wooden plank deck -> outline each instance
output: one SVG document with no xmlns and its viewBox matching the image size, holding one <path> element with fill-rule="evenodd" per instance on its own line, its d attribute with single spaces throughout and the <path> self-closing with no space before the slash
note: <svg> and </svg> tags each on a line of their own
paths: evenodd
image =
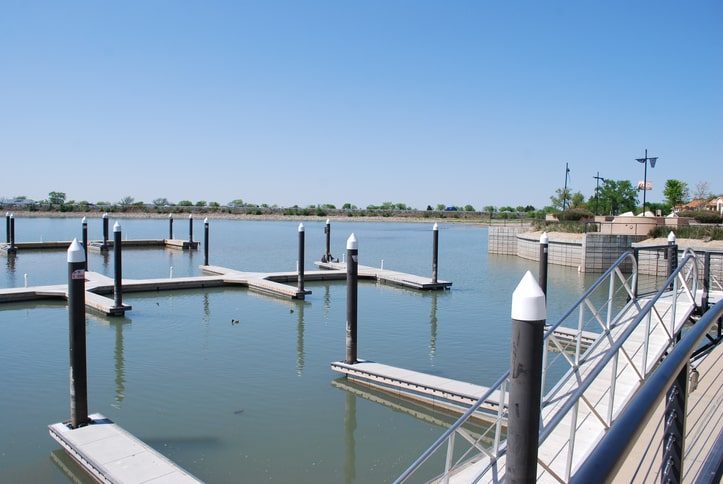
<svg viewBox="0 0 723 484">
<path fill-rule="evenodd" d="M 581 401 L 576 425 L 577 429 L 573 455 L 573 472 L 604 435 L 605 430 L 587 405 Z M 557 474 L 563 477 L 570 443 L 570 419 L 568 415 L 539 447 L 538 456 Z M 567 400 L 576 387 L 577 380 L 583 379 L 592 371 L 598 360 L 595 356 L 603 354 L 610 346 L 608 338 L 601 338 L 597 345 L 589 351 L 590 356 L 578 368 L 577 373 L 562 381 L 555 402 L 542 408 L 542 422 L 546 425 Z M 642 384 L 637 373 L 628 361 L 621 356 L 618 363 L 616 384 L 614 388 L 613 416 L 617 415 Z M 612 368 L 610 362 L 593 382 L 583 395 L 599 415 L 608 415 Z M 696 306 L 691 302 L 678 301 L 674 318 L 671 304 L 673 295 L 669 293 L 656 302 L 655 308 L 668 327 L 673 320 L 675 331 L 679 330 L 688 320 Z M 653 319 L 649 335 L 649 351 L 645 366 L 650 370 L 664 354 L 670 342 L 668 335 L 662 324 Z M 646 326 L 643 321 L 622 346 L 638 367 L 642 367 L 643 350 Z M 488 457 L 481 457 L 478 461 L 470 463 L 451 476 L 450 482 L 471 482 L 489 462 Z M 639 313 L 639 308 L 631 303 L 611 332 L 615 337 L 624 332 Z M 558 482 L 553 475 L 538 465 L 537 482 Z M 504 476 L 506 458 L 504 454 L 496 463 L 497 475 Z M 482 477 L 481 482 L 493 482 L 491 473 Z M 640 307 L 644 307 L 651 297 L 639 299 Z"/>
<path fill-rule="evenodd" d="M 75 429 L 71 429 L 63 423 L 49 425 L 49 433 L 66 451 L 69 455 L 95 479 L 100 482 L 115 483 L 159 483 L 163 482 L 186 483 L 197 483 L 202 482 L 161 454 L 100 414 L 93 414 L 89 425 Z"/>
<path fill-rule="evenodd" d="M 441 290 L 451 288 L 452 282 L 440 280 L 433 282 L 431 278 L 395 271 L 367 266 L 358 265 L 358 275 L 360 279 L 374 279 L 382 283 L 386 283 L 419 290 Z M 346 263 L 336 262 L 326 262 L 316 261 L 315 263 L 319 268 L 324 269 L 340 271 L 346 271 Z"/>
</svg>

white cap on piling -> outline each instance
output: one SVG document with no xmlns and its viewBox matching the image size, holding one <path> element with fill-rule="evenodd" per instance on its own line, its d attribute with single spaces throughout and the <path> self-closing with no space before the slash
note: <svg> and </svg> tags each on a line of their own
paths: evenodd
<svg viewBox="0 0 723 484">
<path fill-rule="evenodd" d="M 14 218 L 14 216 L 15 218 L 14 213 L 10 213 L 10 218 Z"/>
<path fill-rule="evenodd" d="M 303 223 L 300 223 L 298 227 L 298 232 L 304 232 L 304 227 Z"/>
<path fill-rule="evenodd" d="M 10 213 L 6 211 L 5 216 L 8 217 L 9 217 Z"/>
<path fill-rule="evenodd" d="M 190 212 L 188 218 L 191 219 L 193 218 L 193 214 L 191 213 Z"/>
<path fill-rule="evenodd" d="M 673 231 L 670 231 L 668 235 L 667 239 L 669 243 L 673 243 L 676 242 L 676 236 Z"/>
<path fill-rule="evenodd" d="M 204 219 L 204 224 L 207 224 L 208 223 L 208 219 L 206 216 Z"/>
<path fill-rule="evenodd" d="M 120 232 L 121 230 L 121 226 L 117 220 L 114 224 L 113 228 L 113 232 Z"/>
<path fill-rule="evenodd" d="M 87 218 L 84 216 L 81 221 L 83 223 L 81 224 L 86 224 L 87 222 Z"/>
<path fill-rule="evenodd" d="M 438 225 L 436 222 L 433 226 L 433 230 L 435 231 L 438 231 Z"/>
<path fill-rule="evenodd" d="M 67 262 L 72 263 L 84 262 L 85 260 L 84 250 L 82 246 L 75 237 L 68 249 L 67 254 Z"/>
<path fill-rule="evenodd" d="M 108 219 L 108 214 L 106 211 L 102 216 L 102 218 L 106 219 L 107 217 Z"/>
<path fill-rule="evenodd" d="M 172 212 L 171 214 L 170 212 L 168 215 L 168 218 L 172 218 L 173 216 Z"/>
<path fill-rule="evenodd" d="M 354 250 L 358 249 L 358 242 L 356 237 L 354 233 L 352 233 L 347 240 L 346 246 L 347 250 Z"/>
<path fill-rule="evenodd" d="M 329 225 L 330 223 L 330 219 L 327 218 L 326 221 L 326 225 Z"/>
<path fill-rule="evenodd" d="M 513 320 L 524 321 L 540 321 L 546 319 L 546 309 L 545 296 L 539 285 L 530 271 L 527 271 L 513 293 L 512 298 L 511 316 Z"/>
<path fill-rule="evenodd" d="M 543 232 L 540 237 L 540 244 L 548 244 L 549 240 L 549 238 L 547 232 Z"/>
</svg>

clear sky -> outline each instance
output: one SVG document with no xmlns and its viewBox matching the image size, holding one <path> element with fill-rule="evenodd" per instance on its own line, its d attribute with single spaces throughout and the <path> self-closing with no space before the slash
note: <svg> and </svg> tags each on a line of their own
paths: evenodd
<svg viewBox="0 0 723 484">
<path fill-rule="evenodd" d="M 252 202 L 285 205 L 403 202 L 419 208 L 435 203 L 486 205 L 546 205 L 555 189 L 563 186 L 565 162 L 571 164 L 571 189 L 591 195 L 597 170 L 605 178 L 643 180 L 643 165 L 634 162 L 646 149 L 660 160 L 648 176 L 655 186 L 647 200 L 660 201 L 665 180 L 676 177 L 692 185 L 707 179 L 713 192 L 723 192 L 723 3 L 719 1 L 457 1 L 391 0 L 352 2 L 199 1 L 41 2 L 4 0 L 0 5 L 0 197 L 22 195 L 43 200 L 51 190 L 67 192 L 69 199 L 116 202 L 126 195 L 148 202 L 157 197 L 225 202 L 239 198 Z"/>
</svg>

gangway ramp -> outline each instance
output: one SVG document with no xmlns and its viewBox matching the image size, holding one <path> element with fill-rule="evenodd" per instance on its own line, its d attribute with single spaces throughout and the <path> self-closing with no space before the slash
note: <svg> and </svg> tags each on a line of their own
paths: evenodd
<svg viewBox="0 0 723 484">
<path fill-rule="evenodd" d="M 695 255 L 686 251 L 677 268 L 652 293 L 638 294 L 637 263 L 631 251 L 622 255 L 544 335 L 546 343 L 543 347 L 541 421 L 538 443 L 537 480 L 541 482 L 567 482 L 616 420 L 622 410 L 677 341 L 684 325 L 690 323 L 697 306 L 698 275 Z M 495 426 L 491 430 L 493 446 L 481 446 L 481 441 L 470 443 L 455 440 L 458 429 L 462 427 L 483 399 L 485 395 L 451 426 L 400 475 L 396 482 L 405 482 L 410 478 L 448 482 L 498 482 L 506 479 L 507 442 L 499 427 L 508 417 L 508 407 L 503 404 Z M 576 326 L 579 333 L 572 352 L 567 351 L 554 331 L 563 325 Z M 500 390 L 504 395 L 511 381 L 508 370 L 490 388 L 490 392 Z M 582 332 L 591 329 L 601 334 L 586 350 L 582 344 Z M 427 463 L 439 462 L 441 458 L 445 463 L 443 469 L 430 465 L 421 468 Z M 553 354 L 546 348 L 550 342 L 560 350 Z M 632 272 L 623 272 L 625 266 L 632 266 Z"/>
<path fill-rule="evenodd" d="M 647 335 L 648 345 L 647 356 L 644 349 L 648 324 L 639 324 L 621 346 L 630 358 L 620 357 L 617 365 L 616 378 L 612 378 L 614 359 L 603 368 L 584 392 L 583 397 L 577 404 L 578 410 L 574 425 L 576 437 L 572 449 L 572 469 L 576 468 L 585 458 L 603 436 L 606 428 L 601 422 L 610 412 L 610 395 L 613 391 L 612 416 L 616 416 L 645 380 L 643 376 L 653 369 L 670 345 L 672 336 L 686 324 L 696 307 L 693 301 L 683 302 L 679 301 L 673 309 L 673 292 L 662 295 L 652 306 L 650 330 Z M 543 429 L 551 424 L 577 389 L 579 381 L 583 381 L 593 373 L 603 356 L 636 319 L 653 297 L 649 296 L 630 303 L 609 335 L 602 336 L 580 364 L 577 370 L 568 374 L 560 383 L 554 394 L 547 397 L 550 403 L 542 408 L 541 417 Z M 573 426 L 569 415 L 551 428 L 548 436 L 541 444 L 538 451 L 539 462 L 545 462 L 544 466 L 538 465 L 537 482 L 564 482 L 571 446 L 570 434 Z M 490 465 L 489 457 L 484 457 L 477 462 L 471 463 L 450 476 L 450 482 L 473 482 L 484 469 Z M 495 465 L 497 474 L 503 476 L 506 458 L 506 454 L 500 457 Z M 490 471 L 480 482 L 495 482 Z M 671 323 L 675 329 L 670 333 Z M 645 367 L 645 374 L 641 371 Z"/>
</svg>

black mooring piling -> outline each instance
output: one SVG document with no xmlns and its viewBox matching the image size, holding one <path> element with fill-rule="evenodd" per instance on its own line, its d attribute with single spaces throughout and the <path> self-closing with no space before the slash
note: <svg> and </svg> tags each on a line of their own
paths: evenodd
<svg viewBox="0 0 723 484">
<path fill-rule="evenodd" d="M 10 246 L 7 251 L 10 254 L 16 254 L 17 250 L 17 249 L 15 245 L 15 216 L 11 212 L 10 217 Z"/>
<path fill-rule="evenodd" d="M 538 282 L 540 287 L 545 295 L 546 297 L 547 284 L 548 266 L 549 238 L 546 232 L 543 232 L 540 238 L 539 257 Z"/>
<path fill-rule="evenodd" d="M 209 261 L 209 225 L 208 218 L 204 218 L 204 265 L 208 267 Z"/>
<path fill-rule="evenodd" d="M 304 258 L 305 248 L 305 232 L 303 223 L 300 223 L 298 227 L 298 257 L 297 280 L 297 289 L 299 293 L 304 294 L 304 266 L 305 262 Z"/>
<path fill-rule="evenodd" d="M 109 238 L 108 214 L 104 213 L 102 217 L 103 244 L 102 245 L 101 250 L 108 250 L 108 246 L 109 246 L 108 242 Z"/>
<path fill-rule="evenodd" d="M 86 217 L 83 217 L 81 223 L 82 221 L 82 242 L 84 254 L 85 263 L 84 264 L 84 268 L 87 272 L 88 268 L 88 228 L 87 221 Z"/>
<path fill-rule="evenodd" d="M 506 482 L 515 483 L 533 483 L 536 479 L 541 392 L 543 339 L 546 314 L 545 295 L 528 270 L 512 295 L 512 338 L 510 383 L 509 390 L 509 408 L 507 442 Z"/>
<path fill-rule="evenodd" d="M 436 222 L 433 227 L 433 244 L 432 267 L 432 283 L 436 284 L 438 281 L 438 252 L 439 234 L 438 225 Z"/>
<path fill-rule="evenodd" d="M 330 250 L 331 229 L 330 220 L 327 218 L 324 229 L 325 237 L 325 253 L 323 258 L 322 256 L 322 262 L 332 262 L 332 258 Z"/>
<path fill-rule="evenodd" d="M 348 239 L 346 245 L 347 251 L 346 255 L 347 275 L 347 299 L 346 344 L 346 358 L 345 363 L 354 365 L 357 361 L 357 324 L 358 302 L 358 242 L 353 232 Z"/>
<path fill-rule="evenodd" d="M 171 240 L 173 240 L 173 215 L 171 214 L 168 215 L 169 223 L 169 235 L 168 239 Z"/>
<path fill-rule="evenodd" d="M 122 296 L 122 252 L 121 225 L 117 222 L 113 226 L 114 236 L 114 307 L 117 309 L 123 309 Z"/>
<path fill-rule="evenodd" d="M 83 249 L 75 238 L 67 251 L 68 273 L 68 298 L 69 332 L 70 387 L 70 424 L 73 429 L 88 424 L 87 381 L 86 352 L 85 319 L 85 265 Z"/>
</svg>

